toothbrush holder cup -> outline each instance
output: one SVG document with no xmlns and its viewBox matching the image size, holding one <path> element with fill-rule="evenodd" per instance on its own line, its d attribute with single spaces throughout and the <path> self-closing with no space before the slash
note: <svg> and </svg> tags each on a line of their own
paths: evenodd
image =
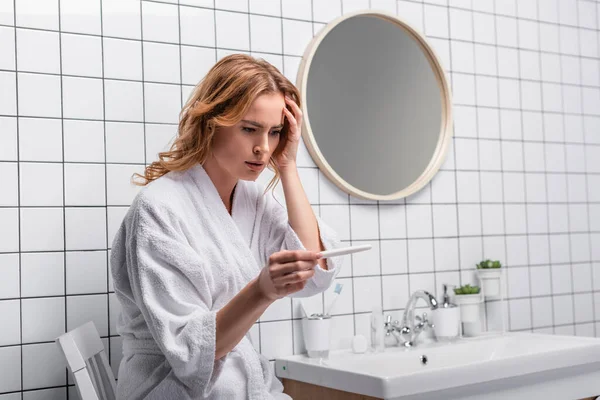
<svg viewBox="0 0 600 400">
<path fill-rule="evenodd" d="M 305 347 L 309 358 L 328 358 L 329 354 L 331 334 L 331 315 L 313 314 L 309 317 L 302 318 L 302 327 Z"/>
</svg>

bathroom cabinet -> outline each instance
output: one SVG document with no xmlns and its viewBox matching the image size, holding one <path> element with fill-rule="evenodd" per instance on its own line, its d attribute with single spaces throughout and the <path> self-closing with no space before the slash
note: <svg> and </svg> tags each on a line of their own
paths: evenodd
<svg viewBox="0 0 600 400">
<path fill-rule="evenodd" d="M 285 378 L 281 380 L 284 386 L 284 393 L 288 394 L 295 400 L 323 399 L 334 400 L 379 400 L 378 398 L 354 393 L 347 392 L 307 383 Z"/>
<path fill-rule="evenodd" d="M 313 400 L 317 399 L 340 400 L 380 400 L 377 398 L 359 394 L 342 391 L 289 379 L 283 378 L 281 380 L 284 386 L 284 393 L 288 394 L 295 400 Z M 575 400 L 595 400 L 597 397 L 589 397 L 582 399 L 572 399 Z"/>
</svg>

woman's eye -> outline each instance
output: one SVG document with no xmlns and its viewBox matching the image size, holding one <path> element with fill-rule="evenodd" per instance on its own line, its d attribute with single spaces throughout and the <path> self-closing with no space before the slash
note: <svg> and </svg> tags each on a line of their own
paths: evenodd
<svg viewBox="0 0 600 400">
<path fill-rule="evenodd" d="M 253 133 L 257 130 L 255 128 L 247 127 L 241 127 L 242 131 L 249 133 Z M 277 136 L 281 134 L 281 131 L 272 131 L 271 130 L 270 135 L 275 136 Z"/>
</svg>

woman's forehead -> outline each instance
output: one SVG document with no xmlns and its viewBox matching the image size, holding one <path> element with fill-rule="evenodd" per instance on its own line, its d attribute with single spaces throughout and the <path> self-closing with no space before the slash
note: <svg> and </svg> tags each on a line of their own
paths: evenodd
<svg viewBox="0 0 600 400">
<path fill-rule="evenodd" d="M 285 106 L 284 96 L 278 93 L 276 94 L 268 94 L 262 95 L 255 99 L 249 108 L 248 113 L 244 116 L 243 120 L 250 120 L 258 123 L 263 126 L 272 127 L 281 124 L 283 119 L 283 109 Z"/>
</svg>

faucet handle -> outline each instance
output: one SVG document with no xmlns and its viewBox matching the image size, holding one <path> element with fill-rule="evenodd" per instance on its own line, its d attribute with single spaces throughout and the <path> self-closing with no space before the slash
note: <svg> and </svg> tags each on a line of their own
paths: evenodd
<svg viewBox="0 0 600 400">
<path fill-rule="evenodd" d="M 384 323 L 384 327 L 386 334 L 387 335 L 388 335 L 393 331 L 402 331 L 402 327 L 399 321 L 397 320 L 392 321 L 392 317 L 391 315 L 387 315 Z"/>
<path fill-rule="evenodd" d="M 392 327 L 397 327 L 401 324 L 400 323 L 398 320 L 394 320 L 392 323 L 392 317 L 391 315 L 387 315 L 386 317 L 385 326 Z"/>
<path fill-rule="evenodd" d="M 426 312 L 423 312 L 422 317 L 418 315 L 414 317 L 418 320 L 418 325 L 424 329 L 428 328 L 426 327 L 434 328 L 434 324 L 428 320 Z"/>
<path fill-rule="evenodd" d="M 394 330 L 393 325 L 391 321 L 391 315 L 387 315 L 384 324 L 384 330 L 386 334 L 386 335 L 390 335 L 390 332 Z"/>
</svg>

